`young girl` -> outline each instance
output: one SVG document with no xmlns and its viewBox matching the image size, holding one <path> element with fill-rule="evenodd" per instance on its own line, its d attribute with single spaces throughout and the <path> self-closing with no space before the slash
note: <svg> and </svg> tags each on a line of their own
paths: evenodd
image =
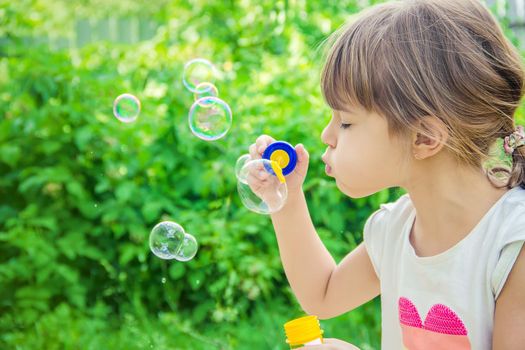
<svg viewBox="0 0 525 350">
<path fill-rule="evenodd" d="M 271 216 L 276 233 L 281 257 L 289 283 L 305 311 L 325 319 L 347 312 L 382 294 L 382 349 L 525 349 L 525 254 L 522 250 L 525 234 L 525 132 L 514 124 L 514 113 L 522 96 L 524 74 L 519 54 L 505 37 L 496 21 L 483 4 L 476 0 L 412 0 L 386 3 L 369 8 L 339 32 L 328 55 L 321 79 L 322 91 L 334 114 L 321 136 L 327 148 L 323 156 L 328 176 L 333 177 L 339 189 L 352 198 L 368 196 L 386 188 L 402 186 L 408 193 L 395 202 L 383 205 L 366 221 L 363 242 L 337 265 L 323 245 L 314 228 L 301 187 L 307 172 L 309 156 L 303 145 L 297 145 L 298 167 L 287 178 L 288 200 L 284 208 Z M 483 167 L 496 144 L 501 146 L 513 160 L 511 169 Z M 258 159 L 273 139 L 263 134 L 250 148 L 251 157 Z M 338 340 L 329 340 L 326 344 L 307 349 L 355 349 L 354 345 Z M 262 175 L 258 180 L 262 186 L 267 179 Z"/>
</svg>

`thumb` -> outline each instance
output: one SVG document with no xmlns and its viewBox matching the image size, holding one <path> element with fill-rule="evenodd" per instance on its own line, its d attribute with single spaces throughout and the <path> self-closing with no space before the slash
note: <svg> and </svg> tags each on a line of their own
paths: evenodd
<svg viewBox="0 0 525 350">
<path fill-rule="evenodd" d="M 309 158 L 309 154 L 307 150 L 305 148 L 303 144 L 299 144 L 295 146 L 295 148 L 297 155 L 298 160 L 297 163 L 297 167 L 300 173 L 306 173 L 307 167 L 308 169 Z"/>
</svg>

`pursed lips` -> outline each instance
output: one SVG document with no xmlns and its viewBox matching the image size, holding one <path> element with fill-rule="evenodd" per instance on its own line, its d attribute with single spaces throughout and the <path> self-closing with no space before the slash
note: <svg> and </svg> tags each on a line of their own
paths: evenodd
<svg viewBox="0 0 525 350">
<path fill-rule="evenodd" d="M 330 166 L 328 159 L 330 158 L 328 152 L 329 152 L 328 148 L 324 153 L 321 158 L 324 163 L 329 166 Z"/>
<path fill-rule="evenodd" d="M 330 175 L 332 168 L 327 159 L 329 158 L 327 153 L 325 152 L 321 158 L 322 160 L 325 164 L 325 172 L 329 175 Z"/>
</svg>

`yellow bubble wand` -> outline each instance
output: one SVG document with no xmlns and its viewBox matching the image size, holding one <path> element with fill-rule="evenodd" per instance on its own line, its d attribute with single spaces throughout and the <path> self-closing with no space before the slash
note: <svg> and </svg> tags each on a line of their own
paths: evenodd
<svg viewBox="0 0 525 350">
<path fill-rule="evenodd" d="M 271 166 L 277 177 L 281 183 L 285 183 L 286 181 L 281 168 L 277 162 L 272 160 L 271 162 Z"/>
</svg>

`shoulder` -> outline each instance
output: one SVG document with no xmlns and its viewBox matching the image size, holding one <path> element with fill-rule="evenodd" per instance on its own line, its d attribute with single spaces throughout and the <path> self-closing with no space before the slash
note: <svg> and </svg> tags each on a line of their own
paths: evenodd
<svg viewBox="0 0 525 350">
<path fill-rule="evenodd" d="M 508 191 L 508 195 L 502 203 L 502 209 L 506 214 L 515 212 L 524 214 L 525 210 L 525 189 L 520 187 L 516 187 Z"/>
<path fill-rule="evenodd" d="M 492 252 L 492 254 L 487 265 L 491 272 L 491 287 L 495 298 L 498 298 L 503 288 L 507 282 L 510 272 L 517 261 L 525 239 L 525 190 L 521 188 L 514 188 L 504 199 L 493 217 L 494 221 L 488 224 L 487 228 L 490 232 L 491 242 L 489 246 Z M 519 258 L 523 261 L 523 256 Z"/>
<path fill-rule="evenodd" d="M 382 263 L 384 260 L 389 258 L 389 256 L 384 257 L 384 253 L 392 252 L 392 249 L 386 249 L 385 247 L 391 248 L 400 242 L 402 237 L 401 233 L 405 223 L 409 217 L 413 207 L 408 194 L 405 194 L 394 202 L 381 204 L 379 209 L 374 212 L 368 219 L 364 227 L 363 236 L 365 247 L 378 277 L 381 277 Z"/>
<path fill-rule="evenodd" d="M 369 218 L 367 222 L 368 226 L 373 224 L 378 225 L 394 224 L 398 221 L 403 221 L 407 219 L 410 215 L 413 209 L 412 203 L 408 194 L 405 194 L 393 202 L 381 204 L 379 209 L 374 212 Z"/>
<path fill-rule="evenodd" d="M 525 189 L 519 188 L 513 188 L 506 198 L 505 198 L 495 216 L 496 224 L 500 228 L 499 233 L 500 237 L 500 247 L 504 246 L 515 241 L 525 240 Z"/>
<path fill-rule="evenodd" d="M 372 213 L 365 223 L 363 234 L 365 241 L 368 239 L 378 240 L 383 240 L 388 236 L 392 237 L 397 235 L 395 233 L 400 231 L 409 218 L 413 210 L 413 206 L 408 194 L 405 194 L 393 202 L 381 204 L 379 209 Z"/>
</svg>

